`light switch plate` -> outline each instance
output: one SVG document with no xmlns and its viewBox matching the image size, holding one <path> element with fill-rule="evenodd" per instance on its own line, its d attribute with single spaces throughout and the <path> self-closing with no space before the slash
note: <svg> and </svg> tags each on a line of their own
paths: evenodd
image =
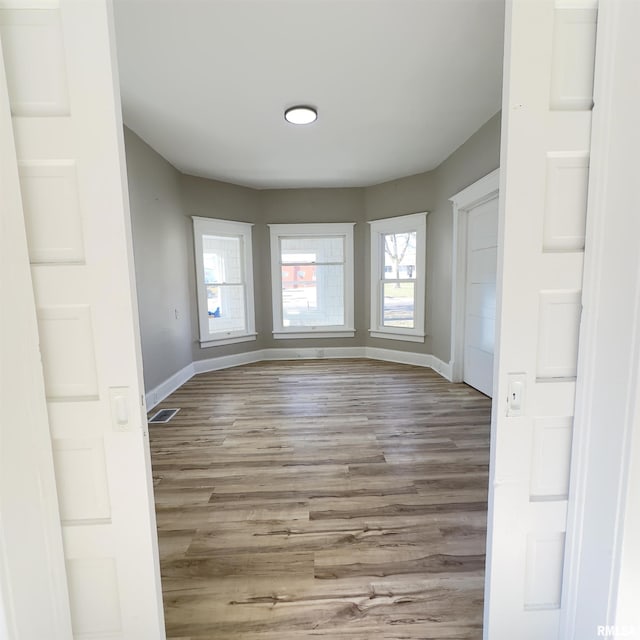
<svg viewBox="0 0 640 640">
<path fill-rule="evenodd" d="M 131 412 L 130 393 L 128 387 L 111 387 L 109 390 L 110 406 L 112 418 L 113 431 L 129 431 L 131 428 Z"/>
<path fill-rule="evenodd" d="M 507 417 L 514 417 L 524 415 L 526 395 L 526 374 L 522 373 L 516 373 L 508 375 Z"/>
</svg>

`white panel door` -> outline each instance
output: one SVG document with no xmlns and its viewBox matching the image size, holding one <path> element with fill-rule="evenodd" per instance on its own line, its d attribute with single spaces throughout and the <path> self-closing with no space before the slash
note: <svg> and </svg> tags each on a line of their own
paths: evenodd
<svg viewBox="0 0 640 640">
<path fill-rule="evenodd" d="M 467 251 L 466 262 L 467 266 L 466 283 L 464 361 L 464 381 L 491 398 L 493 391 L 493 374 L 495 331 L 498 206 L 498 196 L 470 209 L 467 214 Z"/>
<path fill-rule="evenodd" d="M 22 197 L 23 231 L 26 236 L 35 301 L 52 451 L 62 530 L 71 624 L 74 638 L 153 640 L 164 637 L 145 410 L 143 396 L 122 132 L 110 3 L 105 0 L 22 0 L 18 2 L 0 2 L 0 30 L 15 143 L 14 166 L 19 177 Z M 30 581 L 48 580 L 46 575 L 34 574 Z"/>
<path fill-rule="evenodd" d="M 12 127 L 12 123 L 2 54 L 0 50 L 0 321 L 0 498 L 0 639 L 45 638 L 52 640 L 67 640 L 71 635 L 71 627 L 62 539 L 42 367 L 38 345 L 38 332 Z"/>
<path fill-rule="evenodd" d="M 582 279 L 585 238 L 597 4 L 588 0 L 510 0 L 506 5 L 506 28 L 500 190 L 496 364 L 496 393 L 493 404 L 485 624 L 485 638 L 492 640 L 560 640 L 565 546 L 578 347 L 582 304 Z"/>
</svg>

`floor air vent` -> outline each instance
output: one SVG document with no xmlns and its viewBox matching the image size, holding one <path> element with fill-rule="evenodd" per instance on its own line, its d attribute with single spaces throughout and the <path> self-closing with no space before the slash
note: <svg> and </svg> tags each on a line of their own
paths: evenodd
<svg viewBox="0 0 640 640">
<path fill-rule="evenodd" d="M 149 419 L 148 423 L 166 423 L 170 421 L 177 413 L 181 409 L 177 408 L 173 408 L 169 409 L 163 409 L 159 411 Z"/>
</svg>

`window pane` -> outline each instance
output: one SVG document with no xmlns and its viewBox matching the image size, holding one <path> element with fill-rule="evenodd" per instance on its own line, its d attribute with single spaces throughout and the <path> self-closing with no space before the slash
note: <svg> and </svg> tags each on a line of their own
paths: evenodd
<svg viewBox="0 0 640 640">
<path fill-rule="evenodd" d="M 310 265 L 288 264 L 282 266 L 282 305 L 283 327 L 308 326 L 337 326 L 344 325 L 344 269 L 342 265 Z"/>
<path fill-rule="evenodd" d="M 206 285 L 207 297 L 208 321 L 209 333 L 244 330 L 246 325 L 245 312 L 245 302 L 244 285 L 238 285 L 226 286 Z"/>
<path fill-rule="evenodd" d="M 384 248 L 384 279 L 416 279 L 416 231 L 406 233 L 384 234 L 383 238 Z"/>
<path fill-rule="evenodd" d="M 385 282 L 383 285 L 384 292 L 383 313 L 383 326 L 390 327 L 395 327 L 414 328 L 415 290 L 415 283 L 411 282 Z"/>
<path fill-rule="evenodd" d="M 344 262 L 344 237 L 313 237 L 309 238 L 281 238 L 281 260 L 282 264 L 307 263 L 340 263 Z"/>
<path fill-rule="evenodd" d="M 242 283 L 241 244 L 241 239 L 237 237 L 203 235 L 203 242 L 204 279 L 206 284 L 221 283 Z"/>
</svg>

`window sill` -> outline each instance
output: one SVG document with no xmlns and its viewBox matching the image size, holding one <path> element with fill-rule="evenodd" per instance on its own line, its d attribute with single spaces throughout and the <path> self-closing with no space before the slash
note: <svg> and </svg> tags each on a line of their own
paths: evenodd
<svg viewBox="0 0 640 640">
<path fill-rule="evenodd" d="M 386 331 L 370 329 L 369 332 L 371 338 L 377 338 L 403 341 L 424 343 L 425 339 L 425 334 L 408 334 L 391 331 Z"/>
<path fill-rule="evenodd" d="M 247 334 L 217 338 L 211 338 L 200 341 L 200 347 L 203 348 L 228 345 L 232 344 L 252 341 L 256 341 L 257 333 L 253 333 L 251 334 Z"/>
<path fill-rule="evenodd" d="M 297 339 L 320 338 L 351 338 L 355 336 L 355 329 L 343 329 L 337 330 L 325 329 L 316 331 L 306 328 L 299 331 L 273 331 L 273 339 Z"/>
</svg>

